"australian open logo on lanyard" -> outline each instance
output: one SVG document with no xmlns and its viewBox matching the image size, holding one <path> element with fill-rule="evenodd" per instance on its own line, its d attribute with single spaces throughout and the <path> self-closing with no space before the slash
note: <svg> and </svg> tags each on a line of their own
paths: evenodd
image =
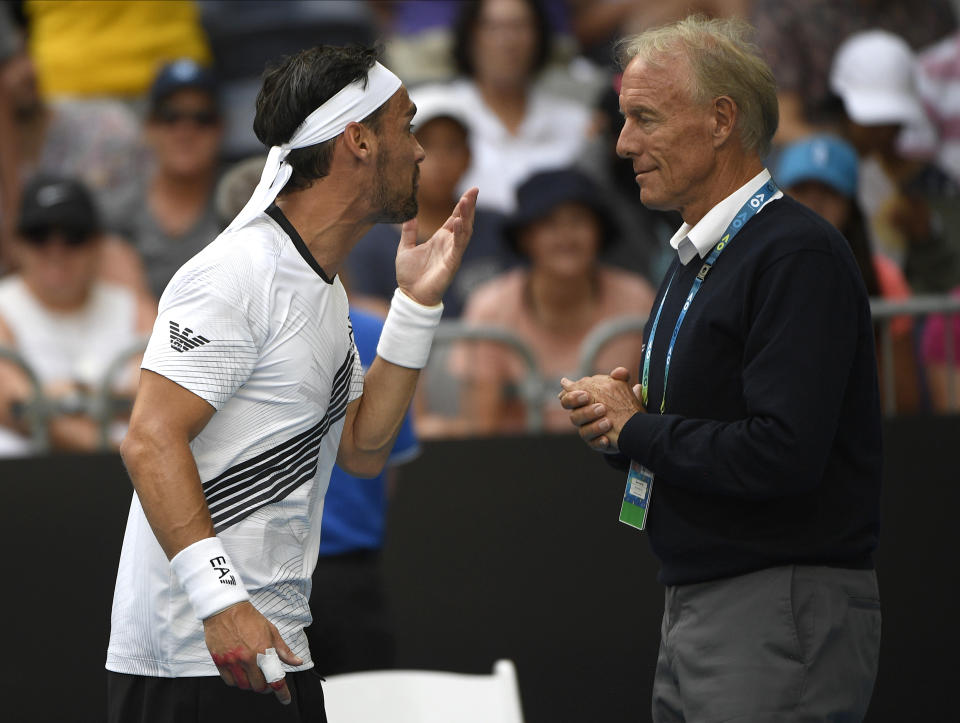
<svg viewBox="0 0 960 723">
<path fill-rule="evenodd" d="M 739 210 L 705 260 L 694 281 L 678 316 L 668 347 L 665 361 L 663 390 L 659 413 L 663 414 L 665 410 L 669 372 L 675 343 L 686 315 L 701 287 L 720 255 L 729 245 L 742 228 L 777 192 L 778 188 L 772 180 L 768 180 Z M 644 529 L 653 486 L 654 472 L 634 460 L 630 467 L 619 520 L 640 530 Z M 641 378 L 641 397 L 645 410 L 648 405 L 649 371 L 654 341 L 661 314 L 678 270 L 675 269 L 667 285 L 653 320 L 648 339 L 643 351 L 643 362 Z"/>
</svg>

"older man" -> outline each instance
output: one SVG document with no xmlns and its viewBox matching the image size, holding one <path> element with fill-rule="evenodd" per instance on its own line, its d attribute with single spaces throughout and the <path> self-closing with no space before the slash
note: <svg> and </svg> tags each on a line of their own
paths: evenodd
<svg viewBox="0 0 960 723">
<path fill-rule="evenodd" d="M 777 123 L 775 85 L 770 71 L 744 37 L 750 28 L 732 22 L 689 19 L 627 40 L 622 47 L 625 63 L 620 103 L 626 119 L 617 152 L 632 159 L 643 203 L 655 209 L 678 209 L 685 222 L 670 242 L 677 254 L 656 299 L 646 332 L 640 384 L 630 389 L 626 370 L 564 383 L 560 397 L 584 440 L 629 470 L 620 519 L 646 530 L 667 589 L 652 707 L 655 721 L 787 721 L 860 720 L 866 711 L 876 673 L 880 631 L 880 604 L 871 553 L 877 545 L 881 455 L 876 367 L 868 299 L 849 246 L 831 225 L 777 190 L 762 162 Z"/>
<path fill-rule="evenodd" d="M 136 489 L 121 553 L 107 660 L 110 722 L 325 721 L 320 678 L 313 671 L 304 626 L 309 623 L 310 578 L 316 562 L 323 500 L 334 461 L 355 477 L 377 475 L 391 452 L 442 311 L 440 301 L 469 241 L 477 189 L 468 190 L 435 235 L 418 245 L 415 220 L 418 166 L 425 156 L 410 127 L 416 110 L 398 78 L 377 62 L 372 50 L 323 46 L 292 56 L 265 74 L 254 127 L 259 139 L 271 148 L 257 190 L 226 231 L 180 269 L 166 288 L 148 347 L 128 435 L 120 449 Z M 397 287 L 371 367 L 363 374 L 348 316 L 346 294 L 337 274 L 353 244 L 376 222 L 405 222 L 396 254 Z M 230 686 L 276 695 L 280 702 L 227 689 L 217 676 Z"/>
</svg>

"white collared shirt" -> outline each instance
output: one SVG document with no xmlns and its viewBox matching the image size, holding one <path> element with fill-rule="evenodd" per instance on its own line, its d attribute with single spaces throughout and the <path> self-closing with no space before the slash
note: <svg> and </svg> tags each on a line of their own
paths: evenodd
<svg viewBox="0 0 960 723">
<path fill-rule="evenodd" d="M 670 240 L 670 244 L 678 253 L 680 261 L 684 266 L 698 255 L 702 258 L 706 257 L 742 207 L 760 187 L 771 179 L 770 171 L 765 169 L 749 181 L 716 205 L 693 227 L 684 222 Z M 779 190 L 761 205 L 758 214 L 769 202 L 783 197 L 783 192 Z"/>
</svg>

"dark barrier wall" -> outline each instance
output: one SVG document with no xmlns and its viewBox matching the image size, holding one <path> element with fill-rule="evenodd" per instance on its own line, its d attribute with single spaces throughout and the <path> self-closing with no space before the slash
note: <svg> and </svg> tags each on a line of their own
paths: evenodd
<svg viewBox="0 0 960 723">
<path fill-rule="evenodd" d="M 657 646 L 663 592 L 655 580 L 656 566 L 643 535 L 616 522 L 623 480 L 572 437 L 430 443 L 419 460 L 402 468 L 391 511 L 385 567 L 398 630 L 402 666 L 487 673 L 498 656 L 516 661 L 527 723 L 571 721 L 630 722 L 649 720 L 649 695 Z M 2 462 L 0 466 L 4 593 L 3 700 L 0 718 L 11 721 L 101 721 L 104 709 L 104 659 L 114 578 L 130 495 L 129 483 L 116 456 L 97 456 Z M 960 441 L 960 418 L 895 420 L 887 425 L 883 537 L 878 562 L 884 608 L 882 665 L 869 722 L 954 720 L 960 631 L 953 617 L 960 580 L 951 533 L 960 499 L 953 445 Z"/>
</svg>

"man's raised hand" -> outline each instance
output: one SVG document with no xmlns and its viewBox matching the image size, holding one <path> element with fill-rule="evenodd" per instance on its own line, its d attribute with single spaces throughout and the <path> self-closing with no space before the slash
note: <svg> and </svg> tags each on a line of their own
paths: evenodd
<svg viewBox="0 0 960 723">
<path fill-rule="evenodd" d="M 417 245 L 417 223 L 416 218 L 403 224 L 396 260 L 396 271 L 398 287 L 410 298 L 424 306 L 435 306 L 440 302 L 459 265 L 472 233 L 478 188 L 470 188 L 459 200 L 452 214 L 443 225 L 431 238 L 421 244 Z"/>
</svg>

